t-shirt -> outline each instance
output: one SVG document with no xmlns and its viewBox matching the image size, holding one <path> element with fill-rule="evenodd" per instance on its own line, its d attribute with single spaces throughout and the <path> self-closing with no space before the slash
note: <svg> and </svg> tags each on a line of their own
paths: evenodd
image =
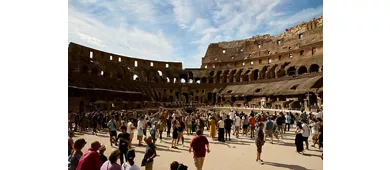
<svg viewBox="0 0 390 170">
<path fill-rule="evenodd" d="M 270 120 L 269 120 L 265 123 L 266 129 L 267 130 L 272 131 L 273 129 L 273 127 L 274 123 Z"/>
<path fill-rule="evenodd" d="M 232 123 L 233 125 L 233 121 L 230 119 L 225 119 L 224 121 L 225 129 L 231 129 Z"/>
<path fill-rule="evenodd" d="M 112 164 L 110 161 L 106 161 L 101 167 L 100 170 L 121 170 L 121 166 L 119 164 L 115 163 Z"/>
<path fill-rule="evenodd" d="M 250 125 L 253 126 L 255 126 L 256 121 L 254 117 L 250 117 L 248 120 Z"/>
<path fill-rule="evenodd" d="M 229 117 L 232 121 L 234 118 L 234 112 L 230 112 L 229 115 Z"/>
<path fill-rule="evenodd" d="M 116 121 L 112 119 L 108 122 L 108 126 L 110 130 L 111 131 L 116 131 Z"/>
<path fill-rule="evenodd" d="M 180 127 L 178 127 L 178 132 L 183 132 L 185 128 L 185 123 L 181 121 L 180 123 Z"/>
<path fill-rule="evenodd" d="M 122 166 L 122 170 L 140 170 L 139 166 L 135 165 L 135 164 L 131 166 L 128 162 L 124 163 Z"/>
<path fill-rule="evenodd" d="M 287 124 L 291 123 L 291 117 L 288 113 L 285 117 L 286 119 L 285 118 L 285 123 L 289 123 Z"/>
<path fill-rule="evenodd" d="M 137 123 L 138 128 L 142 129 L 143 130 L 145 125 L 143 121 L 141 120 L 140 119 Z"/>
<path fill-rule="evenodd" d="M 235 126 L 240 126 L 241 121 L 240 123 L 241 120 L 239 116 L 236 116 L 235 119 L 235 123 L 234 121 Z"/>
<path fill-rule="evenodd" d="M 310 133 L 309 128 L 307 124 L 303 123 L 302 126 L 302 127 L 304 131 L 302 134 L 303 137 L 309 137 L 310 135 Z"/>
<path fill-rule="evenodd" d="M 249 123 L 248 119 L 244 116 L 242 117 L 243 123 L 243 125 L 248 125 Z"/>
<path fill-rule="evenodd" d="M 135 129 L 136 128 L 132 129 L 130 128 L 134 125 L 132 124 L 134 123 L 130 122 L 127 124 L 127 133 L 134 133 Z"/>
<path fill-rule="evenodd" d="M 218 123 L 218 127 L 220 128 L 224 128 L 224 121 L 223 120 L 219 120 Z"/>
<path fill-rule="evenodd" d="M 194 158 L 203 157 L 205 157 L 206 153 L 206 149 L 205 145 L 210 144 L 205 136 L 197 136 L 193 138 L 189 146 L 193 148 L 193 152 Z"/>
<path fill-rule="evenodd" d="M 121 133 L 118 135 L 118 139 L 122 138 L 129 141 L 130 139 L 130 134 L 128 133 Z M 128 147 L 128 142 L 126 142 L 122 140 L 120 140 L 119 143 L 119 148 L 123 149 L 127 149 Z"/>
</svg>

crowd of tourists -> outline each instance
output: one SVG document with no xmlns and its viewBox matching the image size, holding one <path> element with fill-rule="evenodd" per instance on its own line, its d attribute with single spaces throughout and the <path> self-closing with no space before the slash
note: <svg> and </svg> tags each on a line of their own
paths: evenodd
<svg viewBox="0 0 390 170">
<path fill-rule="evenodd" d="M 304 112 L 300 114 L 284 113 L 276 113 L 263 112 L 246 114 L 235 112 L 231 109 L 228 113 L 220 112 L 220 113 L 210 110 L 199 110 L 189 113 L 180 108 L 170 112 L 165 109 L 161 108 L 155 113 L 150 113 L 131 111 L 105 112 L 91 112 L 83 114 L 77 113 L 69 113 L 69 124 L 68 155 L 69 169 L 74 170 L 100 169 L 109 170 L 136 170 L 141 168 L 134 163 L 135 155 L 134 146 L 132 146 L 132 142 L 135 136 L 137 141 L 137 146 L 142 146 L 146 142 L 146 149 L 141 165 L 147 170 L 153 169 L 153 161 L 157 154 L 155 142 L 163 140 L 163 135 L 171 139 L 171 149 L 178 149 L 178 146 L 184 146 L 184 132 L 188 135 L 196 133 L 189 146 L 189 152 L 193 152 L 195 165 L 198 170 L 202 169 L 205 158 L 206 152 L 210 152 L 208 139 L 203 134 L 205 128 L 209 133 L 209 137 L 213 140 L 221 142 L 230 141 L 232 130 L 234 138 L 240 138 L 240 136 L 248 136 L 255 140 L 257 152 L 256 161 L 263 162 L 261 158 L 262 147 L 267 139 L 265 138 L 270 138 L 270 142 L 274 144 L 274 137 L 279 141 L 283 139 L 283 135 L 295 127 L 295 131 L 296 135 L 295 140 L 296 149 L 298 153 L 304 153 L 303 143 L 307 144 L 305 149 L 309 149 L 308 138 L 311 136 L 312 147 L 318 144 L 319 148 L 323 148 L 322 140 L 323 136 L 322 125 L 322 111 L 315 115 L 311 113 L 307 114 Z M 82 153 L 82 148 L 88 143 L 83 139 L 78 139 L 73 142 L 72 136 L 74 131 L 85 132 L 89 129 L 92 129 L 92 134 L 108 131 L 111 146 L 115 145 L 118 149 L 112 151 L 108 159 L 104 155 L 106 147 L 97 141 L 93 142 L 87 153 Z M 184 170 L 188 167 L 175 161 L 170 164 L 170 169 L 175 170 Z M 120 164 L 116 164 L 119 158 Z"/>
</svg>

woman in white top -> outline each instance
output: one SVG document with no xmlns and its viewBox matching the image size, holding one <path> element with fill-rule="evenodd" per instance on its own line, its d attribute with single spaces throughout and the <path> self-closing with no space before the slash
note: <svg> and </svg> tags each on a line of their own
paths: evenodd
<svg viewBox="0 0 390 170">
<path fill-rule="evenodd" d="M 130 138 L 129 147 L 131 147 L 131 143 L 134 136 L 134 132 L 136 128 L 132 122 L 134 120 L 132 119 L 131 118 L 127 125 L 127 133 L 131 134 L 130 135 Z"/>
<path fill-rule="evenodd" d="M 122 170 L 140 170 L 139 166 L 135 165 L 134 159 L 135 157 L 135 153 L 134 149 L 132 149 L 128 151 L 126 155 L 127 155 L 127 162 L 123 163 L 121 169 Z"/>
</svg>

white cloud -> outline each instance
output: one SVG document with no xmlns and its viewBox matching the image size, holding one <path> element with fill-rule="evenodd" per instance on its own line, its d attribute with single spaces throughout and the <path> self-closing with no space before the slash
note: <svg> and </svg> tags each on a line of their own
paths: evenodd
<svg viewBox="0 0 390 170">
<path fill-rule="evenodd" d="M 187 24 L 193 17 L 193 11 L 191 2 L 193 1 L 189 0 L 170 0 L 171 5 L 173 5 L 173 11 L 178 25 L 183 24 Z"/>
<path fill-rule="evenodd" d="M 182 59 L 174 57 L 174 49 L 170 42 L 161 31 L 151 32 L 144 31 L 135 27 L 129 29 L 123 28 L 119 28 L 108 26 L 85 14 L 70 8 L 68 17 L 69 21 L 69 29 L 68 27 L 70 41 L 108 52 L 117 53 L 131 57 L 167 61 L 181 61 Z"/>
</svg>

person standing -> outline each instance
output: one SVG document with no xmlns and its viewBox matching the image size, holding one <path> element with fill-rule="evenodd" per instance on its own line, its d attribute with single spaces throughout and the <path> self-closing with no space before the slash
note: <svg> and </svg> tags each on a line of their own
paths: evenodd
<svg viewBox="0 0 390 170">
<path fill-rule="evenodd" d="M 169 115 L 166 121 L 167 125 L 167 137 L 171 137 L 170 134 L 171 127 L 172 121 L 172 119 Z"/>
<path fill-rule="evenodd" d="M 95 141 L 91 143 L 91 148 L 89 148 L 88 152 L 84 154 L 80 160 L 76 170 L 99 170 L 102 164 L 101 160 L 100 159 L 99 154 L 97 151 L 101 146 L 101 144 L 97 141 Z"/>
<path fill-rule="evenodd" d="M 191 114 L 190 114 L 186 116 L 185 119 L 186 124 L 188 128 L 186 129 L 187 133 L 188 136 L 191 132 L 191 136 L 192 134 L 191 129 L 188 127 L 192 127 L 192 120 L 191 122 L 192 118 Z"/>
<path fill-rule="evenodd" d="M 132 122 L 134 120 L 132 119 L 131 118 L 127 125 L 127 133 L 131 134 L 130 135 L 129 146 L 130 149 L 132 146 L 132 144 L 131 144 L 134 137 L 134 132 L 136 128 Z"/>
<path fill-rule="evenodd" d="M 178 137 L 178 129 L 180 126 L 179 122 L 178 122 L 175 120 L 172 121 L 173 127 L 172 141 L 172 145 L 171 148 L 178 149 L 176 146 L 177 145 Z"/>
<path fill-rule="evenodd" d="M 100 168 L 100 170 L 121 170 L 121 166 L 120 165 L 116 163 L 118 159 L 121 155 L 120 151 L 117 149 L 116 149 L 112 151 L 109 157 L 108 161 L 107 161 L 104 163 L 103 164 Z"/>
<path fill-rule="evenodd" d="M 184 146 L 184 135 L 183 135 L 185 128 L 186 130 L 185 124 L 183 120 L 184 119 L 179 118 L 180 121 L 179 122 L 180 125 L 177 130 L 178 132 L 178 136 L 177 145 L 181 139 L 182 141 L 182 146 Z"/>
<path fill-rule="evenodd" d="M 291 113 L 287 113 L 285 117 L 285 124 L 284 131 L 286 131 L 286 128 L 288 132 L 290 129 L 290 125 L 292 118 L 291 117 Z"/>
<path fill-rule="evenodd" d="M 198 117 L 199 127 L 199 128 L 202 132 L 202 136 L 203 135 L 204 127 L 205 127 L 205 123 L 203 119 L 201 118 L 203 117 Z"/>
<path fill-rule="evenodd" d="M 197 169 L 198 170 L 202 170 L 203 165 L 205 158 L 206 152 L 206 150 L 208 154 L 210 151 L 209 147 L 209 143 L 206 137 L 202 135 L 200 130 L 199 130 L 196 132 L 197 136 L 193 138 L 190 144 L 189 153 L 190 151 L 190 154 L 193 149 L 193 154 L 195 165 Z"/>
<path fill-rule="evenodd" d="M 241 122 L 241 119 L 237 113 L 234 120 L 234 131 L 233 135 L 236 135 L 237 138 L 239 138 L 239 134 Z"/>
<path fill-rule="evenodd" d="M 266 137 L 264 138 L 269 137 L 271 138 L 271 144 L 273 144 L 274 125 L 273 120 L 272 122 L 271 118 L 268 118 L 268 119 L 265 124 Z"/>
<path fill-rule="evenodd" d="M 82 137 L 81 139 L 77 139 L 74 144 L 74 149 L 75 151 L 68 157 L 69 167 L 68 169 L 71 170 L 76 170 L 77 167 L 80 160 L 83 155 L 82 148 L 85 146 L 86 142 Z"/>
<path fill-rule="evenodd" d="M 264 145 L 265 141 L 263 129 L 264 129 L 264 125 L 263 123 L 259 123 L 258 126 L 256 133 L 256 141 L 257 151 L 257 155 L 256 162 L 260 160 L 263 165 L 263 160 L 261 159 L 262 147 Z"/>
<path fill-rule="evenodd" d="M 300 122 L 298 122 L 296 126 L 296 130 L 295 134 L 296 132 L 295 142 L 296 150 L 298 153 L 302 153 L 304 149 L 303 144 L 303 140 L 302 133 L 303 131 L 302 126 Z"/>
<path fill-rule="evenodd" d="M 243 115 L 242 117 L 243 127 L 243 134 L 242 132 L 243 136 L 245 136 L 243 135 L 247 136 L 248 126 L 249 128 L 249 123 L 247 115 Z"/>
<path fill-rule="evenodd" d="M 230 137 L 231 129 L 233 122 L 230 118 L 231 117 L 227 117 L 224 121 L 225 129 L 225 141 L 227 140 L 231 141 Z M 228 137 L 229 135 L 229 139 Z"/>
<path fill-rule="evenodd" d="M 122 170 L 140 170 L 140 169 L 137 165 L 136 166 L 134 161 L 135 155 L 135 151 L 136 150 L 132 149 L 128 151 L 126 155 L 127 155 L 127 162 L 123 164 L 122 165 Z"/>
<path fill-rule="evenodd" d="M 146 143 L 147 144 L 145 154 L 141 164 L 141 166 L 145 166 L 145 170 L 152 170 L 153 168 L 153 163 L 154 159 L 157 155 L 156 151 L 156 147 L 153 143 L 152 140 L 153 140 L 151 136 L 147 137 L 145 137 L 144 140 Z"/>
<path fill-rule="evenodd" d="M 110 121 L 107 124 L 108 127 L 110 131 L 109 133 L 110 135 L 110 143 L 111 147 L 113 143 L 114 144 L 117 146 L 116 140 L 117 142 L 116 136 L 117 138 L 116 123 L 115 118 L 116 117 L 112 116 Z"/>
<path fill-rule="evenodd" d="M 216 131 L 216 121 L 214 117 L 211 117 L 209 122 L 210 126 L 210 134 L 209 132 L 210 137 L 214 140 Z"/>
<path fill-rule="evenodd" d="M 254 134 L 256 120 L 253 113 L 252 112 L 249 119 L 248 119 L 250 126 L 250 133 L 252 139 L 255 135 Z"/>
<path fill-rule="evenodd" d="M 218 122 L 218 141 L 223 142 L 225 142 L 224 137 L 224 131 L 225 125 L 223 120 L 222 118 L 222 116 Z"/>
<path fill-rule="evenodd" d="M 118 136 L 119 142 L 120 160 L 120 163 L 123 164 L 126 159 L 122 158 L 125 157 L 129 147 L 130 139 L 130 134 L 125 131 L 127 130 L 126 126 L 121 126 L 121 132 Z"/>
<path fill-rule="evenodd" d="M 310 130 L 307 124 L 306 125 L 306 121 L 302 120 L 301 120 L 303 132 L 302 133 L 302 138 L 305 143 L 307 151 L 308 149 L 309 151 L 309 146 L 308 139 L 310 135 Z"/>
</svg>

